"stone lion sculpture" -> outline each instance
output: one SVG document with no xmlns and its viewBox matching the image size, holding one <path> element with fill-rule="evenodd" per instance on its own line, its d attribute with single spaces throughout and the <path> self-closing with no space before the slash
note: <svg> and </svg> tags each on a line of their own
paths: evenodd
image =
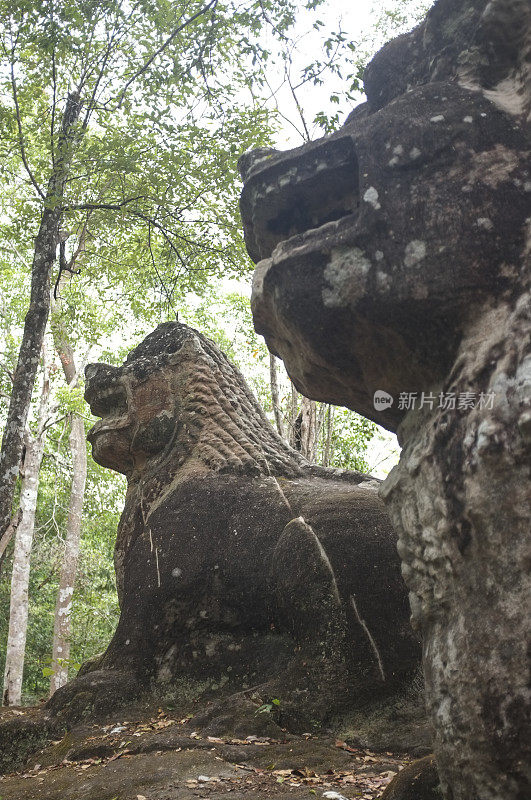
<svg viewBox="0 0 531 800">
<path fill-rule="evenodd" d="M 397 432 L 403 449 L 401 460 L 380 488 L 398 535 L 403 575 L 409 588 L 413 625 L 422 632 L 427 701 L 435 731 L 435 751 L 444 796 L 450 800 L 513 800 L 529 797 L 528 646 L 530 493 L 529 478 L 531 428 L 529 255 L 531 247 L 528 120 L 531 107 L 531 6 L 524 0 L 438 0 L 420 27 L 385 46 L 366 69 L 366 102 L 355 109 L 339 132 L 286 153 L 262 150 L 242 156 L 243 191 L 241 205 L 248 251 L 256 263 L 253 299 L 254 323 L 272 351 L 282 358 L 297 388 L 309 397 L 346 405 Z"/>
<path fill-rule="evenodd" d="M 144 688 L 187 687 L 188 692 L 210 698 L 244 691 L 222 708 L 255 713 L 257 705 L 280 701 L 274 710 L 282 723 L 296 729 L 375 702 L 399 694 L 417 667 L 421 650 L 408 622 L 407 596 L 401 580 L 396 538 L 377 492 L 378 482 L 370 476 L 312 466 L 276 434 L 242 377 L 214 343 L 184 324 L 163 323 L 130 353 L 122 367 L 92 364 L 86 368 L 86 398 L 94 414 L 102 418 L 89 433 L 95 461 L 127 475 L 128 490 L 116 540 L 115 561 L 121 611 L 117 632 L 104 655 L 83 669 L 79 678 L 56 693 L 49 704 L 54 713 L 78 714 L 90 694 L 92 707 L 107 707 L 118 690 L 120 703 Z"/>
</svg>

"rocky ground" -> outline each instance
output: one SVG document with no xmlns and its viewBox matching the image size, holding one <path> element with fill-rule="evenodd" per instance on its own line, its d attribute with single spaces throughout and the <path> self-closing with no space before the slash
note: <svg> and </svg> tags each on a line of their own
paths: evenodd
<svg viewBox="0 0 531 800">
<path fill-rule="evenodd" d="M 371 800 L 380 796 L 386 785 L 412 759 L 406 755 L 388 752 L 378 753 L 352 745 L 327 733 L 296 736 L 279 729 L 276 736 L 249 735 L 236 738 L 209 735 L 194 723 L 194 715 L 180 720 L 174 712 L 160 707 L 155 716 L 139 710 L 130 712 L 122 719 L 102 720 L 78 726 L 31 757 L 22 771 L 0 777 L 0 800 L 192 800 L 211 797 L 215 800 L 234 800 L 251 797 L 281 799 L 322 797 L 331 800 Z M 1 720 L 30 717 L 37 712 L 27 709 L 2 709 Z"/>
</svg>

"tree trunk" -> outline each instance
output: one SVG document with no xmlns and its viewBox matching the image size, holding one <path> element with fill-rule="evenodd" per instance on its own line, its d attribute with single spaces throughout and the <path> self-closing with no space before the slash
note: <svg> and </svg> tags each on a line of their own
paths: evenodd
<svg viewBox="0 0 531 800">
<path fill-rule="evenodd" d="M 315 440 L 315 451 L 314 456 L 317 461 L 317 455 L 318 445 L 321 434 L 323 427 L 326 413 L 327 409 L 327 405 L 323 403 L 319 403 L 319 409 L 317 415 L 316 429 Z"/>
<path fill-rule="evenodd" d="M 49 182 L 45 205 L 35 243 L 29 308 L 25 318 L 24 328 L 0 453 L 0 538 L 4 534 L 11 521 L 13 498 L 23 447 L 23 442 L 40 355 L 50 308 L 50 279 L 59 240 L 59 230 L 62 217 L 61 205 L 71 161 L 71 147 L 74 129 L 80 110 L 78 96 L 72 92 L 67 98 L 55 167 Z"/>
<path fill-rule="evenodd" d="M 13 386 L 0 455 L 0 535 L 4 534 L 11 520 L 14 490 L 18 474 L 30 404 L 48 317 L 50 298 L 50 275 L 55 256 L 59 223 L 59 214 L 45 209 L 35 243 L 29 310 L 26 314 L 23 335 L 13 382 Z"/>
<path fill-rule="evenodd" d="M 291 388 L 291 401 L 290 406 L 289 429 L 289 444 L 293 447 L 297 449 L 296 444 L 296 427 L 298 403 L 298 393 L 293 383 L 290 380 Z"/>
<path fill-rule="evenodd" d="M 309 461 L 313 461 L 315 456 L 316 433 L 317 429 L 316 420 L 316 402 L 309 399 L 303 396 L 301 403 L 301 452 Z"/>
<path fill-rule="evenodd" d="M 42 459 L 44 438 L 27 436 L 24 464 L 24 475 L 22 483 L 20 502 L 21 518 L 16 532 L 11 584 L 10 614 L 4 678 L 3 705 L 20 705 L 24 662 L 28 615 L 28 593 L 30 565 L 39 482 L 39 472 Z"/>
<path fill-rule="evenodd" d="M 4 559 L 6 550 L 11 540 L 15 534 L 21 518 L 21 511 L 19 507 L 11 520 L 8 527 L 3 535 L 0 539 L 0 574 L 3 560 Z"/>
<path fill-rule="evenodd" d="M 83 419 L 76 414 L 72 414 L 69 441 L 72 457 L 72 476 L 64 551 L 54 619 L 54 632 L 52 650 L 52 666 L 53 672 L 50 681 L 50 696 L 68 681 L 68 661 L 70 653 L 71 607 L 78 561 L 82 528 L 82 513 L 87 471 L 86 443 Z M 53 304 L 52 328 L 55 347 L 60 359 L 68 386 L 74 386 L 78 377 L 75 361 L 75 354 L 66 329 L 60 317 L 61 300 L 57 299 Z M 84 256 L 87 225 L 85 223 L 76 253 L 69 265 L 72 271 Z M 59 299 L 61 287 L 59 283 Z"/>
<path fill-rule="evenodd" d="M 328 467 L 330 464 L 332 457 L 332 443 L 333 423 L 334 409 L 332 405 L 328 405 L 328 409 L 326 429 L 326 437 L 323 452 L 322 465 Z"/>
<path fill-rule="evenodd" d="M 82 512 L 87 470 L 87 463 L 84 424 L 82 418 L 74 414 L 72 418 L 69 440 L 72 456 L 73 475 L 71 484 L 65 547 L 55 613 L 52 664 L 53 673 L 50 683 L 50 696 L 68 681 L 68 662 L 70 650 L 71 607 L 79 553 L 82 524 Z"/>
<path fill-rule="evenodd" d="M 43 456 L 49 405 L 50 389 L 50 363 L 45 341 L 43 341 L 43 380 L 37 418 L 37 431 L 34 437 L 28 429 L 25 439 L 26 444 L 23 468 L 20 502 L 20 518 L 16 531 L 11 584 L 10 613 L 4 679 L 3 701 L 4 705 L 20 705 L 21 695 L 28 616 L 28 594 L 31 552 L 34 532 L 41 462 Z"/>
<path fill-rule="evenodd" d="M 269 354 L 270 364 L 270 380 L 272 403 L 275 420 L 278 432 L 281 437 L 285 439 L 285 433 L 279 399 L 278 377 L 276 363 L 276 357 L 271 353 Z"/>
</svg>

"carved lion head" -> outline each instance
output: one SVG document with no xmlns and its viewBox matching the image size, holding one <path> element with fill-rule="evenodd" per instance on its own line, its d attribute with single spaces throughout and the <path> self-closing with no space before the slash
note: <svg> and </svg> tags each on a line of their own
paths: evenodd
<svg viewBox="0 0 531 800">
<path fill-rule="evenodd" d="M 131 352 L 121 368 L 103 364 L 87 365 L 85 397 L 93 414 L 102 418 L 89 433 L 94 459 L 102 465 L 131 476 L 143 472 L 148 466 L 170 481 L 173 473 L 185 463 L 197 473 L 209 470 L 251 474 L 299 474 L 304 459 L 278 437 L 239 372 L 213 342 L 192 328 L 175 321 L 162 324 Z"/>
<path fill-rule="evenodd" d="M 241 203 L 247 246 L 256 266 L 253 295 L 254 323 L 272 351 L 282 357 L 297 388 L 307 396 L 346 405 L 395 430 L 403 414 L 395 405 L 382 413 L 374 411 L 373 396 L 378 388 L 396 397 L 402 391 L 421 391 L 440 382 L 453 361 L 464 329 L 479 306 L 517 293 L 531 187 L 523 126 L 529 103 L 529 71 L 525 57 L 530 8 L 526 2 L 460 2 L 439 0 L 420 27 L 388 44 L 372 61 L 365 74 L 367 102 L 355 109 L 339 132 L 285 153 L 261 150 L 242 156 L 241 169 L 245 182 Z"/>
</svg>

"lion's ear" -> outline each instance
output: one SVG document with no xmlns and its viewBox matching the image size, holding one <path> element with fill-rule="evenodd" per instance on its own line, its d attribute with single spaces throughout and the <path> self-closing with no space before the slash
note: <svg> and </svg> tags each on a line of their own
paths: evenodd
<svg viewBox="0 0 531 800">
<path fill-rule="evenodd" d="M 133 438 L 131 445 L 131 450 L 133 454 L 142 453 L 148 456 L 153 456 L 162 450 L 171 439 L 173 432 L 175 423 L 173 415 L 167 410 L 163 410 L 151 419 L 147 424 L 139 426 Z"/>
</svg>

